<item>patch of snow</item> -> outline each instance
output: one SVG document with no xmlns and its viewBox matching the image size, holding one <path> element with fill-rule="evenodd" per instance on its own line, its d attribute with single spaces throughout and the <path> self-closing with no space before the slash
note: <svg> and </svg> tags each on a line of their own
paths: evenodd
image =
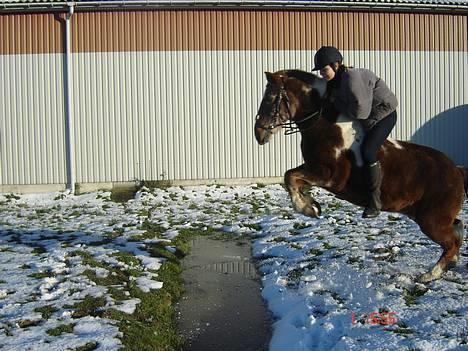
<svg viewBox="0 0 468 351">
<path fill-rule="evenodd" d="M 136 307 L 141 301 L 140 299 L 136 298 L 132 299 L 126 300 L 120 301 L 118 305 L 115 305 L 111 307 L 115 309 L 123 312 L 129 314 L 133 314 L 135 311 Z"/>
<path fill-rule="evenodd" d="M 110 192 L 98 192 L 77 196 L 67 193 L 21 195 L 18 199 L 0 195 L 0 348 L 7 350 L 60 350 L 76 348 L 98 340 L 98 350 L 118 350 L 121 346 L 121 335 L 114 321 L 98 317 L 72 318 L 72 306 L 88 297 L 105 297 L 106 307 L 132 314 L 140 301 L 131 297 L 124 282 L 115 285 L 129 300 L 115 301 L 106 287 L 92 281 L 86 274 L 92 273 L 99 279 L 109 279 L 116 276 L 110 269 L 137 270 L 141 276 L 131 278 L 143 292 L 164 288 L 154 272 L 160 269 L 165 259 L 152 256 L 148 249 L 153 244 L 163 244 L 169 252 L 176 253 L 171 241 L 182 231 L 216 229 L 228 235 L 251 235 L 253 255 L 256 259 L 263 286 L 262 295 L 274 317 L 270 351 L 415 349 L 424 351 L 437 350 L 463 350 L 468 328 L 466 244 L 462 248 L 461 261 L 457 267 L 443 275 L 442 279 L 425 285 L 415 284 L 416 276 L 433 266 L 441 252 L 440 247 L 423 235 L 415 223 L 403 215 L 383 213 L 375 219 L 361 220 L 361 209 L 343 201 L 320 189 L 313 189 L 311 194 L 324 210 L 321 218 L 313 219 L 294 212 L 287 194 L 281 185 L 263 186 L 207 186 L 145 190 L 137 193 L 135 199 L 124 204 L 110 202 Z M 393 324 L 371 324 L 370 313 L 395 313 Z M 137 239 L 147 231 L 141 227 L 145 221 L 164 229 L 153 238 Z M 47 335 L 47 330 L 75 322 L 73 333 L 64 333 L 57 337 Z M 140 264 L 135 264 L 121 259 L 118 253 L 131 253 Z M 39 311 L 44 306 L 54 307 L 51 316 L 45 320 Z M 466 200 L 459 218 L 468 224 L 468 204 Z"/>
</svg>

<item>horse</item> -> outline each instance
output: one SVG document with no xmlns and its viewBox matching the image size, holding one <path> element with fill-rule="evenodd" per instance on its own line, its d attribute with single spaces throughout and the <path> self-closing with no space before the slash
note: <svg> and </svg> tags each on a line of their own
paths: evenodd
<svg viewBox="0 0 468 351">
<path fill-rule="evenodd" d="M 332 193 L 337 197 L 359 206 L 365 206 L 368 201 L 368 193 L 360 148 L 364 135 L 364 130 L 359 121 L 350 119 L 333 108 L 324 106 L 324 96 L 326 92 L 326 81 L 314 74 L 298 70 L 283 70 L 273 73 L 265 72 L 267 84 L 256 118 L 254 131 L 257 142 L 262 145 L 268 142 L 274 134 L 285 127 L 287 135 L 298 131 L 301 135 L 301 148 L 304 164 L 285 172 L 284 183 L 295 210 L 307 216 L 318 218 L 321 214 L 321 206 L 307 191 L 314 186 L 323 188 Z M 419 282 L 426 283 L 440 278 L 443 272 L 456 265 L 463 240 L 464 228 L 463 222 L 457 218 L 462 206 L 468 182 L 468 171 L 466 167 L 457 166 L 443 153 L 432 148 L 408 142 L 395 140 L 388 138 L 377 152 L 383 172 L 381 188 L 382 211 L 397 212 L 407 216 L 416 222 L 423 233 L 442 247 L 443 252 L 437 263 L 428 271 L 418 277 Z"/>
</svg>

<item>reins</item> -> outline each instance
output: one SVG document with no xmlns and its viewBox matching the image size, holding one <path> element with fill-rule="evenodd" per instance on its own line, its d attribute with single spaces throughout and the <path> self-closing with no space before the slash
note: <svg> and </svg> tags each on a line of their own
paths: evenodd
<svg viewBox="0 0 468 351">
<path fill-rule="evenodd" d="M 285 135 L 289 135 L 308 130 L 312 128 L 314 123 L 310 126 L 306 128 L 301 128 L 296 124 L 301 124 L 305 122 L 314 118 L 316 118 L 316 121 L 320 116 L 322 111 L 322 107 L 321 109 L 316 111 L 310 115 L 307 116 L 298 121 L 290 121 L 282 123 L 281 126 L 287 128 L 285 131 Z"/>
</svg>

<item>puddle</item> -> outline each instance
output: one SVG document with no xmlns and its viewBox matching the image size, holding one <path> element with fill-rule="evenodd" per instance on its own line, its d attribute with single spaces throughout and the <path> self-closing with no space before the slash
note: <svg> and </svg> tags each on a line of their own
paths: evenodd
<svg viewBox="0 0 468 351">
<path fill-rule="evenodd" d="M 269 315 L 261 295 L 261 284 L 250 258 L 251 254 L 250 242 L 244 239 L 224 241 L 211 239 L 204 237 L 199 237 L 192 240 L 190 253 L 183 261 L 183 271 L 182 276 L 185 286 L 185 294 L 177 306 L 179 331 L 187 341 L 183 351 L 240 351 L 267 351 L 271 335 L 270 327 L 271 323 Z"/>
</svg>

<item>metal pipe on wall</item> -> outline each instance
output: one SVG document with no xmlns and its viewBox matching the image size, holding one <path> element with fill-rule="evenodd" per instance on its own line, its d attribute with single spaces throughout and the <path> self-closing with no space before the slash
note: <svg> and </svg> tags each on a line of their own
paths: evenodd
<svg viewBox="0 0 468 351">
<path fill-rule="evenodd" d="M 70 190 L 73 194 L 75 191 L 76 176 L 75 169 L 75 152 L 74 148 L 75 144 L 74 137 L 74 127 L 71 109 L 71 70 L 70 66 L 71 50 L 71 29 L 70 31 L 71 23 L 71 18 L 74 12 L 74 5 L 69 5 L 67 13 L 65 17 L 65 46 L 64 69 L 64 95 L 65 129 L 66 156 L 67 180 L 66 188 Z"/>
</svg>

